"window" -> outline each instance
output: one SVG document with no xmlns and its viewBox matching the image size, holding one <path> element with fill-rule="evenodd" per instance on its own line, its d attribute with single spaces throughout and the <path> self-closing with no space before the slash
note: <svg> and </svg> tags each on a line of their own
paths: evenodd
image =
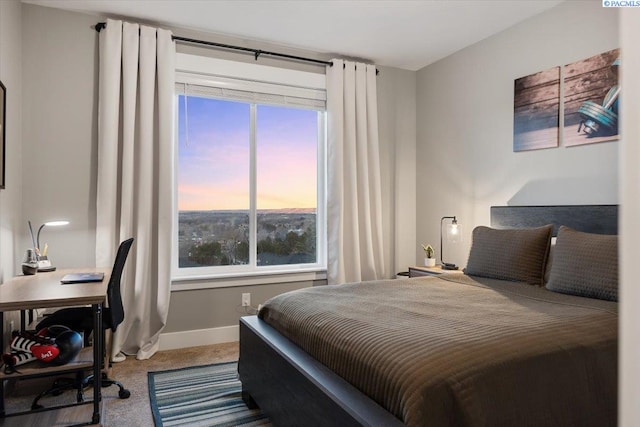
<svg viewBox="0 0 640 427">
<path fill-rule="evenodd" d="M 325 160 L 325 91 L 271 83 L 178 73 L 176 89 L 177 94 L 176 243 L 174 274 L 177 278 L 294 272 L 325 269 L 324 182 Z"/>
</svg>

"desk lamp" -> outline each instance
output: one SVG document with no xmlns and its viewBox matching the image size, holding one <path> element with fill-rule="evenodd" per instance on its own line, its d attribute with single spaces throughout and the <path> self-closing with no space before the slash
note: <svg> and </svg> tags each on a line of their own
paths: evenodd
<svg viewBox="0 0 640 427">
<path fill-rule="evenodd" d="M 459 225 L 455 216 L 446 216 L 441 218 L 440 239 L 440 255 L 442 267 L 443 270 L 458 270 L 458 266 L 453 263 L 444 262 L 443 249 L 443 235 L 442 231 L 444 220 L 450 219 L 452 220 L 446 227 L 447 240 L 452 243 L 457 243 L 460 239 L 460 229 Z"/>
<path fill-rule="evenodd" d="M 38 264 L 38 271 L 41 272 L 54 271 L 57 267 L 52 266 L 50 261 L 47 255 L 48 250 L 48 246 L 45 242 L 45 246 L 41 252 L 40 249 L 40 234 L 42 230 L 46 225 L 51 227 L 68 225 L 70 221 L 63 220 L 58 221 L 50 221 L 43 224 L 38 228 L 37 234 L 35 240 L 34 237 L 32 226 L 30 221 L 28 221 L 29 229 L 33 245 L 34 248 L 37 254 Z"/>
</svg>

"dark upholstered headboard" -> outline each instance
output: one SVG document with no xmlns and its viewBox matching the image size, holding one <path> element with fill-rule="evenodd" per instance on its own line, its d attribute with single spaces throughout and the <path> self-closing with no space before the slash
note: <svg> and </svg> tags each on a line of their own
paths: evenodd
<svg viewBox="0 0 640 427">
<path fill-rule="evenodd" d="M 618 205 L 566 205 L 562 206 L 491 206 L 491 226 L 495 228 L 524 228 L 537 227 L 549 224 L 554 224 L 553 236 L 556 236 L 559 226 L 564 225 L 579 231 L 600 234 L 618 234 Z"/>
</svg>

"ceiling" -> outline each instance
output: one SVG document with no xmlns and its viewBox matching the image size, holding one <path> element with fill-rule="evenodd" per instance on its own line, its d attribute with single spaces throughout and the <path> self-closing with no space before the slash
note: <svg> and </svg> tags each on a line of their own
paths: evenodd
<svg viewBox="0 0 640 427">
<path fill-rule="evenodd" d="M 178 1 L 162 0 L 21 0 L 26 3 L 96 14 L 117 15 L 213 33 L 257 40 L 339 56 L 356 57 L 380 65 L 412 70 L 417 70 L 427 65 L 555 6 L 564 0 L 543 0 L 539 1 L 519 0 L 470 0 L 466 1 L 446 0 L 344 0 L 182 0 Z"/>
</svg>

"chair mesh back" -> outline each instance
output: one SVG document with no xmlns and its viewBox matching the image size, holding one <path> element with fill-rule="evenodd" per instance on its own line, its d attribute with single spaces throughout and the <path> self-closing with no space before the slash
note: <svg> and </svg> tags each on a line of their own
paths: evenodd
<svg viewBox="0 0 640 427">
<path fill-rule="evenodd" d="M 111 329 L 115 332 L 118 326 L 124 320 L 124 311 L 121 294 L 121 277 L 129 251 L 133 243 L 134 239 L 133 237 L 122 242 L 118 249 L 110 279 L 108 286 L 107 295 L 110 314 Z"/>
</svg>

